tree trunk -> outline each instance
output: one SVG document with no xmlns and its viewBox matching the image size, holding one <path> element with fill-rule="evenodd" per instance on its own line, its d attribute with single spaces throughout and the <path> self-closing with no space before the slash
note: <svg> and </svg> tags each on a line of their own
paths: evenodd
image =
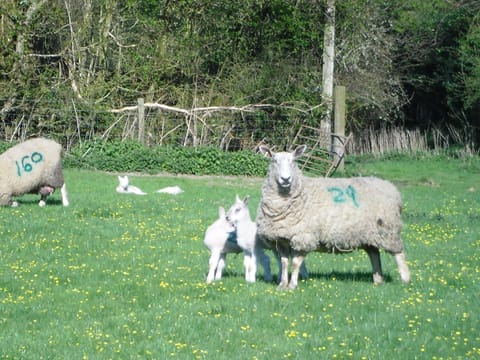
<svg viewBox="0 0 480 360">
<path fill-rule="evenodd" d="M 322 71 L 323 75 L 323 84 L 322 99 L 326 106 L 326 112 L 320 124 L 321 131 L 327 138 L 325 139 L 329 142 L 331 141 L 329 138 L 331 132 L 332 126 L 333 98 L 333 87 L 334 65 L 335 30 L 335 0 L 327 0 L 327 7 L 325 15 L 324 45 L 323 56 L 323 67 Z"/>
</svg>

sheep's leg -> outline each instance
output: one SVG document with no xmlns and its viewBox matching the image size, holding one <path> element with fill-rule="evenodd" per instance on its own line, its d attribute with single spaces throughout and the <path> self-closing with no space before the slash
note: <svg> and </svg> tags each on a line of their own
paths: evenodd
<svg viewBox="0 0 480 360">
<path fill-rule="evenodd" d="M 298 283 L 298 279 L 301 267 L 304 261 L 305 257 L 305 255 L 300 253 L 295 252 L 292 258 L 292 272 L 290 281 L 288 286 L 290 289 L 294 289 L 297 287 Z"/>
<path fill-rule="evenodd" d="M 215 280 L 220 280 L 222 277 L 223 269 L 225 268 L 226 264 L 226 254 L 224 253 L 222 253 L 219 258 L 215 274 Z"/>
<path fill-rule="evenodd" d="M 300 267 L 300 278 L 304 280 L 307 280 L 309 276 L 307 268 L 305 258 Z"/>
<path fill-rule="evenodd" d="M 271 270 L 270 265 L 270 259 L 266 253 L 265 252 L 263 248 L 257 246 L 256 251 L 257 255 L 256 255 L 260 263 L 264 270 L 264 280 L 267 282 L 271 282 L 272 280 Z"/>
<path fill-rule="evenodd" d="M 406 260 L 404 252 L 401 252 L 393 255 L 396 261 L 397 265 L 399 269 L 401 280 L 405 283 L 411 282 L 410 281 L 410 273 Z"/>
<path fill-rule="evenodd" d="M 209 283 L 213 282 L 213 281 L 215 277 L 215 272 L 217 268 L 221 254 L 217 251 L 212 251 L 209 260 L 209 271 L 208 273 L 206 282 Z M 220 278 L 221 276 L 221 271 L 220 273 Z"/>
<path fill-rule="evenodd" d="M 370 259 L 372 267 L 373 276 L 373 280 L 374 284 L 379 284 L 383 283 L 383 279 L 381 263 L 379 248 L 373 246 L 369 246 L 365 248 L 365 249 Z"/>
<path fill-rule="evenodd" d="M 286 289 L 288 286 L 288 275 L 289 257 L 282 253 L 281 255 L 280 253 L 281 270 L 281 274 L 280 281 L 278 287 L 278 289 Z"/>
<path fill-rule="evenodd" d="M 61 188 L 62 203 L 64 207 L 69 205 L 67 189 L 66 188 L 66 184 L 64 183 Z"/>
</svg>

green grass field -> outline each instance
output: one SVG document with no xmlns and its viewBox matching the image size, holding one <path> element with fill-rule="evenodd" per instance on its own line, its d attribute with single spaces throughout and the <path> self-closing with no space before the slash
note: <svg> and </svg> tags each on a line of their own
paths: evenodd
<svg viewBox="0 0 480 360">
<path fill-rule="evenodd" d="M 81 170 L 66 170 L 71 206 L 63 209 L 57 192 L 45 208 L 38 208 L 36 196 L 24 196 L 18 208 L 0 208 L 0 358 L 5 359 L 395 359 L 472 359 L 480 357 L 480 165 L 477 158 L 474 162 L 431 158 L 427 160 L 399 160 L 355 164 L 351 172 L 384 177 L 397 183 L 404 199 L 404 239 L 413 282 L 407 286 L 401 283 L 392 256 L 381 254 L 387 282 L 381 286 L 372 286 L 370 265 L 366 253 L 356 252 L 341 255 L 309 254 L 307 261 L 311 276 L 294 291 L 278 292 L 274 283 L 263 283 L 260 269 L 257 284 L 245 284 L 241 256 L 230 255 L 224 280 L 210 285 L 205 284 L 209 256 L 202 242 L 205 229 L 217 216 L 218 206 L 230 207 L 236 194 L 251 195 L 250 210 L 255 217 L 263 179 L 206 177 L 130 176 L 131 183 L 150 193 L 147 197 L 115 193 L 117 175 Z M 159 188 L 178 184 L 185 192 L 177 196 L 153 193 Z M 278 270 L 272 257 L 273 272 Z"/>
</svg>

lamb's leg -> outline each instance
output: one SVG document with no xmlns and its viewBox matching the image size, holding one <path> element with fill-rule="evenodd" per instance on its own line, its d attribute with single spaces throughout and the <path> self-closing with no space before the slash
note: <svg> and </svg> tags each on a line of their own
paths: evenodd
<svg viewBox="0 0 480 360">
<path fill-rule="evenodd" d="M 69 205 L 67 189 L 66 188 L 66 184 L 64 183 L 61 188 L 62 203 L 64 207 Z"/>
<path fill-rule="evenodd" d="M 369 246 L 365 248 L 365 249 L 370 259 L 372 267 L 373 279 L 374 284 L 379 284 L 383 283 L 383 279 L 382 270 L 381 266 L 380 253 L 378 248 L 373 246 Z"/>
<path fill-rule="evenodd" d="M 401 280 L 405 283 L 411 282 L 410 281 L 410 273 L 406 260 L 404 252 L 401 252 L 393 255 L 397 263 L 399 269 Z"/>
<path fill-rule="evenodd" d="M 219 258 L 215 274 L 215 280 L 220 280 L 222 277 L 223 269 L 225 268 L 226 264 L 226 254 L 224 253 L 222 253 Z"/>
<path fill-rule="evenodd" d="M 249 251 L 245 250 L 245 256 L 243 260 L 243 264 L 245 268 L 245 280 L 248 282 L 255 282 L 255 278 L 257 274 L 257 259 L 255 256 L 255 252 L 253 251 Z"/>
<path fill-rule="evenodd" d="M 221 255 L 219 251 L 217 251 L 213 250 L 209 259 L 209 271 L 208 273 L 206 282 L 209 283 L 213 282 L 213 281 L 215 277 L 215 272 Z M 221 276 L 221 271 L 220 273 L 220 278 Z"/>
<path fill-rule="evenodd" d="M 301 267 L 304 261 L 305 257 L 305 255 L 301 253 L 298 253 L 294 252 L 292 259 L 292 272 L 290 282 L 288 286 L 290 289 L 294 289 L 297 287 L 298 283 L 298 279 Z"/>
</svg>

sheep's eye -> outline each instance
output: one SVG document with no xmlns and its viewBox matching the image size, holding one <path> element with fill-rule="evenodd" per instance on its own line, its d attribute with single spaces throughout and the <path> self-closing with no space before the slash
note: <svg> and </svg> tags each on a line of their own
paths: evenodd
<svg viewBox="0 0 480 360">
<path fill-rule="evenodd" d="M 241 209 L 240 208 L 236 208 L 235 210 L 235 214 L 236 213 L 240 212 Z"/>
</svg>

